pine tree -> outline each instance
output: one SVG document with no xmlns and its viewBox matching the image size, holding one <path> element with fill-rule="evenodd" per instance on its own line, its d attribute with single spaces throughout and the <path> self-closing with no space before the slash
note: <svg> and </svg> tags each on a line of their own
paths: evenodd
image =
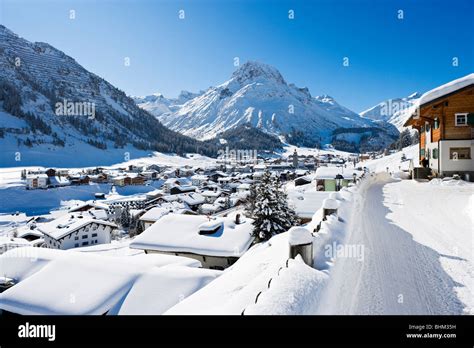
<svg viewBox="0 0 474 348">
<path fill-rule="evenodd" d="M 246 203 L 245 212 L 248 217 L 253 217 L 254 212 L 255 208 L 255 204 L 257 195 L 257 186 L 254 182 L 250 187 L 250 192 L 246 199 Z"/>
<path fill-rule="evenodd" d="M 280 179 L 273 177 L 268 171 L 263 175 L 261 183 L 257 186 L 256 190 L 255 207 L 253 213 L 254 220 L 253 225 L 254 227 L 253 234 L 257 241 L 264 241 L 269 239 L 274 235 L 285 232 L 298 221 L 294 212 L 288 205 L 286 193 L 282 189 Z"/>
<path fill-rule="evenodd" d="M 402 131 L 399 136 L 398 145 L 399 150 L 408 146 L 412 145 L 412 137 L 409 129 L 406 129 Z"/>
<path fill-rule="evenodd" d="M 129 211 L 127 207 L 122 207 L 122 209 L 120 217 L 120 222 L 121 226 L 125 228 L 130 226 L 130 215 Z"/>
</svg>

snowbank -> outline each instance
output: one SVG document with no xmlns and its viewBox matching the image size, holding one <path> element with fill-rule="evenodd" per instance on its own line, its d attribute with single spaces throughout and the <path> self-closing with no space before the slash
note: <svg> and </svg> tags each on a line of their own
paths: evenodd
<svg viewBox="0 0 474 348">
<path fill-rule="evenodd" d="M 218 272 L 199 272 L 200 262 L 181 257 L 162 255 L 142 255 L 123 257 L 104 256 L 92 253 L 26 247 L 12 250 L 0 256 L 0 268 L 6 277 L 14 279 L 18 283 L 0 295 L 0 308 L 19 314 L 32 315 L 78 315 L 91 314 L 98 315 L 106 313 L 112 308 L 116 308 L 116 312 L 122 314 L 121 304 L 127 306 L 127 296 L 131 294 L 130 303 L 137 303 L 139 297 L 147 300 L 137 310 L 144 310 L 146 304 L 149 314 L 159 314 L 173 304 L 172 299 L 181 298 L 198 289 L 217 276 Z M 155 279 L 156 271 L 159 277 L 160 290 L 168 296 L 155 296 L 154 288 L 147 279 Z M 180 287 L 176 287 L 176 276 L 187 280 Z M 161 268 L 173 264 L 169 271 L 158 272 Z M 131 309 L 124 306 L 123 313 L 128 313 Z M 147 285 L 147 291 L 142 290 L 143 282 Z M 134 283 L 140 280 L 136 288 Z M 137 294 L 141 294 L 137 298 L 133 297 Z M 155 309 L 158 313 L 151 313 Z"/>
<path fill-rule="evenodd" d="M 256 300 L 256 303 L 249 306 L 245 309 L 244 315 L 304 315 L 311 314 L 319 299 L 319 293 L 328 277 L 325 273 L 316 270 L 306 265 L 299 255 L 297 258 L 289 260 L 287 268 L 282 268 L 275 277 L 270 280 L 268 284 L 268 289 L 262 292 Z"/>
<path fill-rule="evenodd" d="M 222 272 L 220 271 L 196 268 L 192 268 L 175 265 L 170 265 L 164 267 L 153 269 L 141 275 L 132 287 L 123 301 L 118 303 L 108 314 L 129 315 L 157 315 L 161 314 L 193 293 L 200 289 L 219 276 Z"/>
</svg>

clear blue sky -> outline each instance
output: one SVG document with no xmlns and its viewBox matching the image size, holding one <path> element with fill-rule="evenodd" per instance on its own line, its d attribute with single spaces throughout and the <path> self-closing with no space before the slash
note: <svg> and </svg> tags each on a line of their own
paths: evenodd
<svg viewBox="0 0 474 348">
<path fill-rule="evenodd" d="M 176 96 L 181 90 L 197 91 L 223 82 L 228 79 L 234 69 L 233 58 L 239 56 L 242 63 L 248 60 L 262 61 L 278 68 L 288 82 L 292 82 L 301 87 L 307 86 L 313 95 L 329 94 L 345 106 L 359 112 L 385 99 L 407 95 L 415 91 L 424 91 L 474 71 L 474 0 L 347 0 L 295 1 L 206 0 L 168 1 L 134 0 L 0 0 L 0 22 L 27 40 L 47 42 L 74 58 L 87 69 L 101 76 L 130 95 L 145 95 L 158 92 L 170 97 Z M 342 67 L 343 57 L 349 57 L 350 67 Z M 452 67 L 452 57 L 459 57 L 459 67 Z M 180 9 L 185 10 L 185 20 L 180 20 L 177 14 Z M 397 19 L 397 10 L 404 10 L 404 20 Z M 70 21 L 68 12 L 75 9 L 76 19 Z M 288 20 L 289 9 L 295 10 L 295 19 Z M 124 57 L 130 57 L 131 66 L 124 67 Z"/>
</svg>

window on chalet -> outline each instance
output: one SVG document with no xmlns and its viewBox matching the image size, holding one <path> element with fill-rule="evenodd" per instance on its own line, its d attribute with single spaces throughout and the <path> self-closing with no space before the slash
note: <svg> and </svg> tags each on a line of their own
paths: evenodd
<svg viewBox="0 0 474 348">
<path fill-rule="evenodd" d="M 439 129 L 439 120 L 437 117 L 434 121 L 433 128 L 434 129 Z"/>
<path fill-rule="evenodd" d="M 76 243 L 75 246 L 76 248 L 79 247 L 79 243 Z"/>
<path fill-rule="evenodd" d="M 430 132 L 430 124 L 426 124 L 425 129 L 426 132 Z"/>
<path fill-rule="evenodd" d="M 77 236 L 76 235 L 75 240 L 79 240 L 79 237 Z"/>
<path fill-rule="evenodd" d="M 455 125 L 458 126 L 466 126 L 467 124 L 467 113 L 458 113 L 456 114 L 455 115 Z"/>
<path fill-rule="evenodd" d="M 87 239 L 88 237 L 87 233 L 86 235 L 84 235 L 83 234 L 82 239 Z"/>
<path fill-rule="evenodd" d="M 434 148 L 432 152 L 432 158 L 434 159 L 438 159 L 438 149 Z"/>
<path fill-rule="evenodd" d="M 424 156 L 425 155 L 425 151 L 426 150 L 422 149 L 420 151 L 420 156 Z"/>
<path fill-rule="evenodd" d="M 83 241 L 82 246 L 86 246 L 90 243 L 87 242 L 84 242 Z"/>
<path fill-rule="evenodd" d="M 97 233 L 93 233 L 92 236 L 93 237 L 97 237 Z"/>
<path fill-rule="evenodd" d="M 471 159 L 471 151 L 470 147 L 453 147 L 449 149 L 450 153 L 450 159 L 453 160 L 458 160 Z"/>
<path fill-rule="evenodd" d="M 421 126 L 420 130 L 420 134 L 421 133 L 425 132 L 425 126 Z"/>
</svg>

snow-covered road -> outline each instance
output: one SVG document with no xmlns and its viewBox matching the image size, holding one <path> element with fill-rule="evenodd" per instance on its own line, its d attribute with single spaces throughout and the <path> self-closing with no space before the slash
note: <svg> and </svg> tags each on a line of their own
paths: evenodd
<svg viewBox="0 0 474 348">
<path fill-rule="evenodd" d="M 363 247 L 363 258 L 346 256 L 337 259 L 331 272 L 330 280 L 321 297 L 317 314 L 472 314 L 474 306 L 473 296 L 474 292 L 473 283 L 474 272 L 473 263 L 473 222 L 472 217 L 473 185 L 450 187 L 410 181 L 395 181 L 386 174 L 378 174 L 377 178 L 360 190 L 360 194 L 354 196 L 353 207 L 345 246 Z"/>
</svg>

